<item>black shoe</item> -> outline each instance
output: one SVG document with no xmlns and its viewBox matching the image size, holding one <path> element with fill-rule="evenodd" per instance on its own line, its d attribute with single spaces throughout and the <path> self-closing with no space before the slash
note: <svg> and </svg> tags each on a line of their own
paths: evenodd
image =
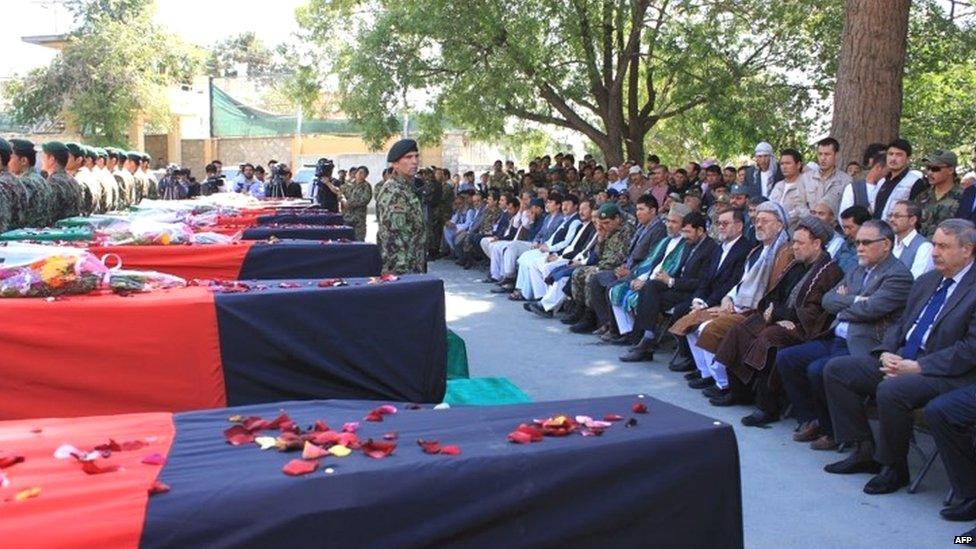
<svg viewBox="0 0 976 549">
<path fill-rule="evenodd" d="M 584 318 L 582 317 L 585 315 L 585 311 L 575 311 L 574 313 L 565 317 L 561 321 L 562 323 L 568 325 L 574 325 Z"/>
<path fill-rule="evenodd" d="M 571 326 L 569 330 L 573 333 L 582 334 L 589 334 L 598 328 L 597 321 L 595 313 L 589 310 L 585 310 L 581 316 L 580 320 Z"/>
<path fill-rule="evenodd" d="M 619 357 L 621 362 L 648 362 L 653 361 L 653 351 L 637 349 L 633 349 L 626 354 Z"/>
<path fill-rule="evenodd" d="M 523 304 L 523 309 L 527 312 L 533 312 L 530 306 L 534 304 L 534 302 L 526 302 L 524 303 Z"/>
<path fill-rule="evenodd" d="M 528 303 L 529 307 L 528 310 L 543 318 L 553 318 L 553 312 L 545 310 L 545 308 L 540 304 L 536 302 Z"/>
<path fill-rule="evenodd" d="M 683 377 L 686 381 L 689 381 L 697 379 L 702 379 L 701 372 L 696 369 L 692 371 L 684 374 Z"/>
<path fill-rule="evenodd" d="M 746 426 L 751 426 L 760 427 L 779 421 L 778 415 L 771 414 L 761 410 L 756 410 L 751 414 L 742 418 L 741 423 Z"/>
<path fill-rule="evenodd" d="M 514 291 L 514 284 L 508 283 L 503 284 L 490 290 L 491 293 L 496 294 L 509 293 Z"/>
<path fill-rule="evenodd" d="M 876 474 L 881 471 L 882 465 L 874 460 L 872 456 L 873 452 L 873 444 L 863 442 L 843 460 L 829 464 L 824 467 L 824 471 L 833 474 L 852 474 L 865 473 Z"/>
<path fill-rule="evenodd" d="M 726 407 L 736 405 L 744 405 L 751 404 L 751 398 L 746 395 L 741 395 L 729 390 L 724 396 L 709 399 L 710 404 L 721 407 Z"/>
<path fill-rule="evenodd" d="M 493 283 L 497 284 L 499 282 L 489 276 L 489 277 L 486 278 L 479 281 L 481 282 L 484 283 Z"/>
<path fill-rule="evenodd" d="M 969 521 L 976 520 L 976 498 L 967 498 L 957 504 L 953 505 L 944 508 L 940 511 L 940 515 L 943 519 L 951 521 Z"/>
<path fill-rule="evenodd" d="M 907 464 L 900 464 L 902 465 L 892 466 L 885 465 L 881 470 L 881 472 L 868 481 L 864 488 L 864 493 L 872 495 L 878 495 L 892 493 L 909 484 L 910 478 L 908 471 Z"/>
<path fill-rule="evenodd" d="M 688 383 L 688 386 L 693 389 L 699 390 L 709 388 L 715 384 L 714 379 L 710 377 L 708 378 L 700 378 L 690 380 Z"/>
<path fill-rule="evenodd" d="M 628 333 L 629 334 L 622 334 L 610 341 L 611 344 L 616 345 L 632 345 L 632 334 Z"/>
<path fill-rule="evenodd" d="M 721 398 L 725 397 L 731 393 L 729 388 L 720 388 L 716 385 L 711 386 L 706 388 L 702 392 L 703 396 L 710 399 L 715 398 Z"/>
<path fill-rule="evenodd" d="M 670 371 L 679 372 L 688 372 L 697 370 L 693 359 L 687 359 L 671 364 L 668 367 Z"/>
</svg>

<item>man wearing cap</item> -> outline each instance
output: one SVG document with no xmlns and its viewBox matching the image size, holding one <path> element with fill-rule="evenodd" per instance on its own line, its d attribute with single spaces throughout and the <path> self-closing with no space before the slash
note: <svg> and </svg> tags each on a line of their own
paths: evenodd
<svg viewBox="0 0 976 549">
<path fill-rule="evenodd" d="M 4 202 L 0 206 L 0 215 L 0 229 L 6 230 L 17 229 L 25 227 L 29 216 L 29 203 L 30 195 L 26 186 L 13 174 L 7 168 L 13 150 L 9 142 L 3 139 L 0 143 L 0 152 L 3 156 L 4 164 L 0 169 L 0 194 L 4 195 L 0 201 Z"/>
<path fill-rule="evenodd" d="M 594 291 L 595 275 L 601 271 L 611 271 L 622 265 L 626 260 L 634 230 L 632 225 L 626 222 L 618 206 L 612 203 L 606 203 L 600 207 L 597 214 L 601 229 L 587 266 L 575 269 L 571 276 L 571 296 L 581 312 L 579 320 L 569 328 L 573 333 L 588 333 L 597 327 L 597 318 L 590 299 Z"/>
<path fill-rule="evenodd" d="M 958 209 L 962 194 L 962 190 L 957 180 L 956 175 L 957 156 L 953 151 L 938 150 L 923 159 L 926 166 L 926 178 L 929 185 L 916 197 L 915 201 L 921 210 L 920 226 L 919 231 L 924 237 L 931 239 L 937 227 L 942 221 L 953 217 Z"/>
<path fill-rule="evenodd" d="M 54 191 L 35 169 L 36 155 L 34 144 L 28 140 L 20 139 L 12 139 L 10 143 L 12 151 L 9 162 L 7 166 L 12 174 L 18 177 L 29 193 L 28 209 L 26 223 L 30 227 L 48 227 L 54 223 Z"/>
<path fill-rule="evenodd" d="M 149 181 L 145 172 L 142 168 L 143 157 L 143 153 L 138 151 L 130 151 L 127 155 L 127 160 L 126 164 L 127 168 L 133 176 L 135 183 L 135 189 L 134 204 L 138 205 L 144 198 L 148 198 L 149 186 Z"/>
<path fill-rule="evenodd" d="M 120 205 L 120 209 L 127 208 L 135 203 L 136 186 L 136 182 L 133 175 L 134 169 L 134 163 L 129 160 L 129 152 L 120 149 L 116 151 L 118 163 L 117 168 L 116 179 L 121 181 L 122 193 L 123 198 Z"/>
<path fill-rule="evenodd" d="M 124 151 L 115 148 L 108 149 L 109 156 L 106 164 L 106 168 L 112 176 L 115 181 L 115 201 L 114 205 L 116 210 L 122 210 L 126 208 L 130 205 L 130 189 L 127 185 L 127 177 L 129 174 L 122 169 L 125 160 Z"/>
<path fill-rule="evenodd" d="M 631 202 L 635 203 L 638 197 L 651 189 L 651 182 L 645 179 L 639 165 L 634 165 L 629 169 L 628 174 L 629 183 L 627 190 Z M 663 203 L 663 199 L 659 199 L 659 203 Z M 653 173 L 651 177 L 655 177 Z"/>
<path fill-rule="evenodd" d="M 146 191 L 146 197 L 150 199 L 158 199 L 159 195 L 158 186 L 159 182 L 156 176 L 151 170 L 151 156 L 147 153 L 142 153 L 140 164 L 141 171 L 143 172 L 147 186 Z"/>
<path fill-rule="evenodd" d="M 387 161 L 392 164 L 393 172 L 390 180 L 377 190 L 376 201 L 378 228 L 377 239 L 382 259 L 382 272 L 397 274 L 426 272 L 426 238 L 423 214 L 420 202 L 413 190 L 413 178 L 419 166 L 419 149 L 415 140 L 403 139 L 393 145 L 387 155 Z"/>
<path fill-rule="evenodd" d="M 42 167 L 48 174 L 48 182 L 55 191 L 55 202 L 54 215 L 56 220 L 77 216 L 81 214 L 83 203 L 83 195 L 82 186 L 64 170 L 69 158 L 69 150 L 62 142 L 50 141 L 42 145 Z"/>
<path fill-rule="evenodd" d="M 350 182 L 340 188 L 342 197 L 340 202 L 345 223 L 353 228 L 355 233 L 355 241 L 365 241 L 367 227 L 366 223 L 368 203 L 373 199 L 372 187 L 366 179 L 368 175 L 368 168 L 362 166 L 355 171 Z"/>
<path fill-rule="evenodd" d="M 769 197 L 775 185 L 784 178 L 773 156 L 774 152 L 772 146 L 766 142 L 761 142 L 756 146 L 754 155 L 755 165 L 747 168 L 745 178 L 744 186 L 748 189 L 750 196 L 762 196 Z"/>
<path fill-rule="evenodd" d="M 105 148 L 96 148 L 96 162 L 94 172 L 99 181 L 102 191 L 102 195 L 100 203 L 100 209 L 103 213 L 115 210 L 117 184 L 115 179 L 108 168 L 108 154 Z"/>
<path fill-rule="evenodd" d="M 93 208 L 95 194 L 92 181 L 92 173 L 90 169 L 87 165 L 88 156 L 91 152 L 88 147 L 74 142 L 67 142 L 65 145 L 69 152 L 68 161 L 65 167 L 65 171 L 80 185 L 83 193 L 82 206 L 82 214 L 87 215 L 93 214 L 94 206 Z"/>
<path fill-rule="evenodd" d="M 793 261 L 767 291 L 756 310 L 743 321 L 731 328 L 722 340 L 715 355 L 715 361 L 724 364 L 740 383 L 732 383 L 733 387 L 754 387 L 757 411 L 741 420 L 745 426 L 759 426 L 778 421 L 780 412 L 780 391 L 773 388 L 771 375 L 775 368 L 770 359 L 779 348 L 798 344 L 820 336 L 827 332 L 834 316 L 822 306 L 822 298 L 843 279 L 843 272 L 824 250 L 834 231 L 815 217 L 807 215 L 799 219 L 792 239 Z"/>
</svg>

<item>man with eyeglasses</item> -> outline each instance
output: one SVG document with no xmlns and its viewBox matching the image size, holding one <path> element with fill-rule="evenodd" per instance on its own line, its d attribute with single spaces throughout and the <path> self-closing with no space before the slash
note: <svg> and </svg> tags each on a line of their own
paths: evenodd
<svg viewBox="0 0 976 549">
<path fill-rule="evenodd" d="M 915 202 L 908 200 L 902 200 L 895 203 L 887 218 L 896 236 L 893 255 L 909 268 L 916 279 L 933 268 L 932 257 L 932 244 L 915 230 L 922 211 Z"/>
<path fill-rule="evenodd" d="M 962 190 L 956 178 L 957 155 L 951 151 L 938 150 L 924 159 L 926 167 L 926 177 L 929 185 L 915 199 L 921 210 L 920 226 L 919 233 L 927 238 L 931 238 L 939 224 L 946 219 L 952 218 L 958 209 L 962 194 Z"/>
<path fill-rule="evenodd" d="M 830 450 L 836 448 L 824 391 L 822 373 L 830 359 L 842 356 L 867 356 L 880 343 L 887 327 L 896 322 L 902 312 L 914 279 L 907 268 L 891 254 L 895 234 L 886 223 L 878 220 L 868 220 L 859 228 L 855 242 L 857 249 L 857 266 L 846 274 L 844 280 L 824 296 L 822 302 L 825 310 L 836 316 L 828 332 L 808 342 L 782 349 L 777 354 L 775 364 L 801 427 L 792 437 L 796 442 L 809 442 L 813 450 Z"/>
</svg>

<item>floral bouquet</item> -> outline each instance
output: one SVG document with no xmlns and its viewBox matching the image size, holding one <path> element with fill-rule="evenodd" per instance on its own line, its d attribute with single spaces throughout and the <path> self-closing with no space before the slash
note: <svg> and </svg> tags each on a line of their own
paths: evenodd
<svg viewBox="0 0 976 549">
<path fill-rule="evenodd" d="M 108 270 L 94 255 L 80 250 L 76 252 L 72 250 L 61 248 L 50 248 L 51 253 L 36 258 L 26 263 L 12 264 L 4 263 L 4 267 L 0 268 L 0 297 L 49 297 L 53 296 L 87 294 L 98 288 Z"/>
</svg>

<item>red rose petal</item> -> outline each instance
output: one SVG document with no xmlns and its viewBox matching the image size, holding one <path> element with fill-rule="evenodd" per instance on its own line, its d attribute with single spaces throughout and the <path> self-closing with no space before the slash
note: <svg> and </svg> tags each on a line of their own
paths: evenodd
<svg viewBox="0 0 976 549">
<path fill-rule="evenodd" d="M 286 464 L 281 470 L 286 474 L 292 476 L 299 476 L 311 473 L 317 469 L 318 465 L 318 461 L 310 461 L 302 459 L 293 459 Z"/>
<path fill-rule="evenodd" d="M 308 440 L 309 440 L 315 444 L 326 447 L 336 444 L 340 438 L 340 434 L 333 431 L 330 431 L 326 431 L 312 434 Z"/>
<path fill-rule="evenodd" d="M 169 492 L 171 488 L 166 484 L 157 480 L 153 482 L 153 483 L 148 490 L 149 495 L 154 495 Z"/>
<path fill-rule="evenodd" d="M 632 405 L 632 412 L 637 413 L 644 414 L 648 412 L 647 405 L 642 402 L 637 402 Z"/>
<path fill-rule="evenodd" d="M 235 425 L 223 431 L 224 435 L 228 443 L 232 445 L 237 446 L 248 444 L 254 441 L 255 436 L 241 425 Z"/>
<path fill-rule="evenodd" d="M 440 452 L 441 454 L 450 455 L 459 455 L 461 452 L 459 447 L 455 445 L 449 445 L 441 447 Z"/>
<path fill-rule="evenodd" d="M 89 475 L 101 474 L 115 472 L 121 469 L 121 466 L 115 465 L 100 466 L 94 461 L 86 461 L 82 462 L 82 470 Z"/>
<path fill-rule="evenodd" d="M 395 406 L 388 404 L 382 405 L 376 408 L 375 411 L 383 415 L 391 415 L 396 414 L 398 410 Z"/>
<path fill-rule="evenodd" d="M 342 430 L 344 432 L 351 433 L 355 433 L 358 429 L 360 425 L 359 422 L 348 422 L 343 425 Z"/>
<path fill-rule="evenodd" d="M 330 430 L 328 425 L 322 420 L 317 420 L 313 426 L 312 431 L 319 432 L 325 432 Z"/>
<path fill-rule="evenodd" d="M 606 414 L 603 419 L 605 421 L 609 421 L 613 422 L 620 421 L 624 419 L 624 417 L 616 414 Z"/>
<path fill-rule="evenodd" d="M 525 432 L 517 430 L 512 432 L 507 435 L 508 441 L 519 444 L 528 444 L 534 441 L 531 435 Z"/>
<path fill-rule="evenodd" d="M 110 439 L 108 443 L 99 445 L 94 447 L 94 450 L 99 452 L 103 454 L 109 454 L 114 451 L 121 451 L 121 446 L 114 440 Z M 227 431 L 225 431 L 226 436 Z"/>
<path fill-rule="evenodd" d="M 291 418 L 286 413 L 282 412 L 280 415 L 270 422 L 270 428 L 280 428 L 282 424 L 292 422 Z"/>
<path fill-rule="evenodd" d="M 255 416 L 247 418 L 243 423 L 244 428 L 252 432 L 264 430 L 273 428 L 271 422 Z"/>
<path fill-rule="evenodd" d="M 360 447 L 360 442 L 358 436 L 354 433 L 340 433 L 337 442 L 337 444 L 347 447 L 351 449 L 356 449 Z"/>
<path fill-rule="evenodd" d="M 20 455 L 15 455 L 4 452 L 0 453 L 0 469 L 4 469 L 25 461 L 25 457 Z"/>
<path fill-rule="evenodd" d="M 126 441 L 120 444 L 122 451 L 134 451 L 140 449 L 146 445 L 146 443 L 140 440 L 136 440 L 132 441 Z"/>
<path fill-rule="evenodd" d="M 435 440 L 429 440 L 419 439 L 417 442 L 422 449 L 424 453 L 431 454 L 438 454 L 441 450 L 439 443 Z"/>
<path fill-rule="evenodd" d="M 541 441 L 543 437 L 543 431 L 540 430 L 532 426 L 525 424 L 521 424 L 517 429 L 518 432 L 522 432 L 530 437 L 530 441 L 533 442 Z"/>
<path fill-rule="evenodd" d="M 148 465 L 162 465 L 165 461 L 165 457 L 158 453 L 154 453 L 148 455 L 143 458 L 141 462 Z"/>
<path fill-rule="evenodd" d="M 383 416 L 379 411 L 373 410 L 366 415 L 364 419 L 369 422 L 383 422 Z"/>
<path fill-rule="evenodd" d="M 392 454 L 396 447 L 396 443 L 392 442 L 376 441 L 370 438 L 366 443 L 362 444 L 361 448 L 365 454 L 369 457 L 376 459 L 384 458 Z"/>
<path fill-rule="evenodd" d="M 330 455 L 330 453 L 326 450 L 309 442 L 305 442 L 302 453 L 302 459 L 309 460 L 318 459 Z"/>
</svg>

